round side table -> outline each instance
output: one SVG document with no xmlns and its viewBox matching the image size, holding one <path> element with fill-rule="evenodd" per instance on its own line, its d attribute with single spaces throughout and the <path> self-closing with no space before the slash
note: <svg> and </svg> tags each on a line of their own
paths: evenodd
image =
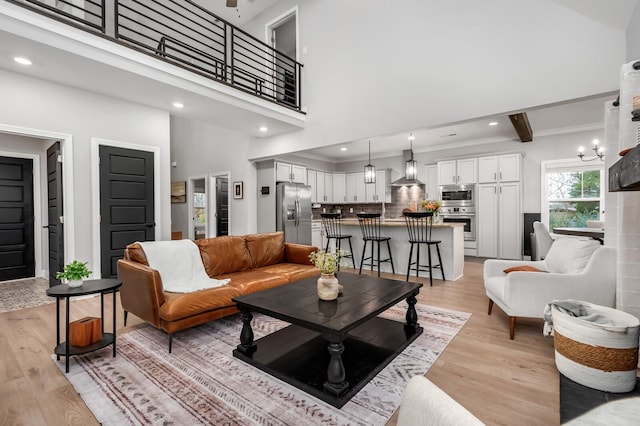
<svg viewBox="0 0 640 426">
<path fill-rule="evenodd" d="M 97 279 L 95 280 L 85 280 L 81 286 L 77 287 L 70 287 L 64 283 L 47 289 L 46 293 L 48 296 L 56 298 L 56 340 L 57 344 L 54 351 L 59 361 L 60 356 L 65 356 L 65 361 L 66 373 L 69 373 L 69 360 L 70 356 L 92 352 L 112 344 L 113 346 L 113 357 L 116 357 L 116 291 L 122 284 L 118 279 Z M 71 297 L 96 294 L 100 293 L 101 301 L 101 325 L 102 339 L 86 346 L 71 346 L 69 342 L 69 335 L 70 323 L 69 319 L 70 301 Z M 113 294 L 113 333 L 104 333 L 104 294 L 110 292 Z M 65 332 L 66 340 L 61 343 L 60 330 L 60 299 L 66 299 Z"/>
</svg>

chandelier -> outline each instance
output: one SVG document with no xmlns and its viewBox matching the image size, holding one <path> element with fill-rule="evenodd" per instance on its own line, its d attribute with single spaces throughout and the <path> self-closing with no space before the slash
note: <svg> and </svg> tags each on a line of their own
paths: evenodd
<svg viewBox="0 0 640 426">
<path fill-rule="evenodd" d="M 586 158 L 584 153 L 585 149 L 582 145 L 578 149 L 578 156 L 581 161 L 592 161 L 600 158 L 600 161 L 604 161 L 605 154 L 604 153 L 604 147 L 599 146 L 599 140 L 594 138 L 592 148 L 595 153 L 595 156 L 590 158 Z"/>
</svg>

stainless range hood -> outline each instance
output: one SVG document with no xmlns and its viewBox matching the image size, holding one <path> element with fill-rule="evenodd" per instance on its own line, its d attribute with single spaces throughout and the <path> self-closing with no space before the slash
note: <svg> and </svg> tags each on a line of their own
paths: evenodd
<svg viewBox="0 0 640 426">
<path fill-rule="evenodd" d="M 406 186 L 421 185 L 425 184 L 417 179 L 407 179 L 406 176 L 403 176 L 398 179 L 392 182 L 391 181 L 391 186 Z M 403 165 L 409 160 L 413 158 L 412 150 L 403 150 Z"/>
</svg>

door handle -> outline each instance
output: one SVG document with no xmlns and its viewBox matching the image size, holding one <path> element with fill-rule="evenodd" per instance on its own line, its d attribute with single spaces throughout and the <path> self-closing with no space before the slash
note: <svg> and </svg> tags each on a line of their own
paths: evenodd
<svg viewBox="0 0 640 426">
<path fill-rule="evenodd" d="M 49 227 L 49 225 L 45 225 L 47 226 L 42 226 L 43 229 L 48 229 Z"/>
<path fill-rule="evenodd" d="M 156 224 L 154 223 L 146 223 L 145 226 L 148 227 L 155 227 Z"/>
</svg>

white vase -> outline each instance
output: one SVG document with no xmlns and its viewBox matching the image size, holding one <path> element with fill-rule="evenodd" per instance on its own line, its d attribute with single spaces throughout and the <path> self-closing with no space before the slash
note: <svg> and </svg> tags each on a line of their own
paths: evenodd
<svg viewBox="0 0 640 426">
<path fill-rule="evenodd" d="M 78 287 L 82 285 L 83 284 L 83 280 L 68 280 L 67 285 L 68 283 L 69 287 Z"/>
<path fill-rule="evenodd" d="M 339 289 L 339 283 L 337 278 L 332 274 L 323 274 L 318 278 L 317 285 L 317 289 L 318 297 L 322 300 L 334 300 L 338 297 Z"/>
</svg>

